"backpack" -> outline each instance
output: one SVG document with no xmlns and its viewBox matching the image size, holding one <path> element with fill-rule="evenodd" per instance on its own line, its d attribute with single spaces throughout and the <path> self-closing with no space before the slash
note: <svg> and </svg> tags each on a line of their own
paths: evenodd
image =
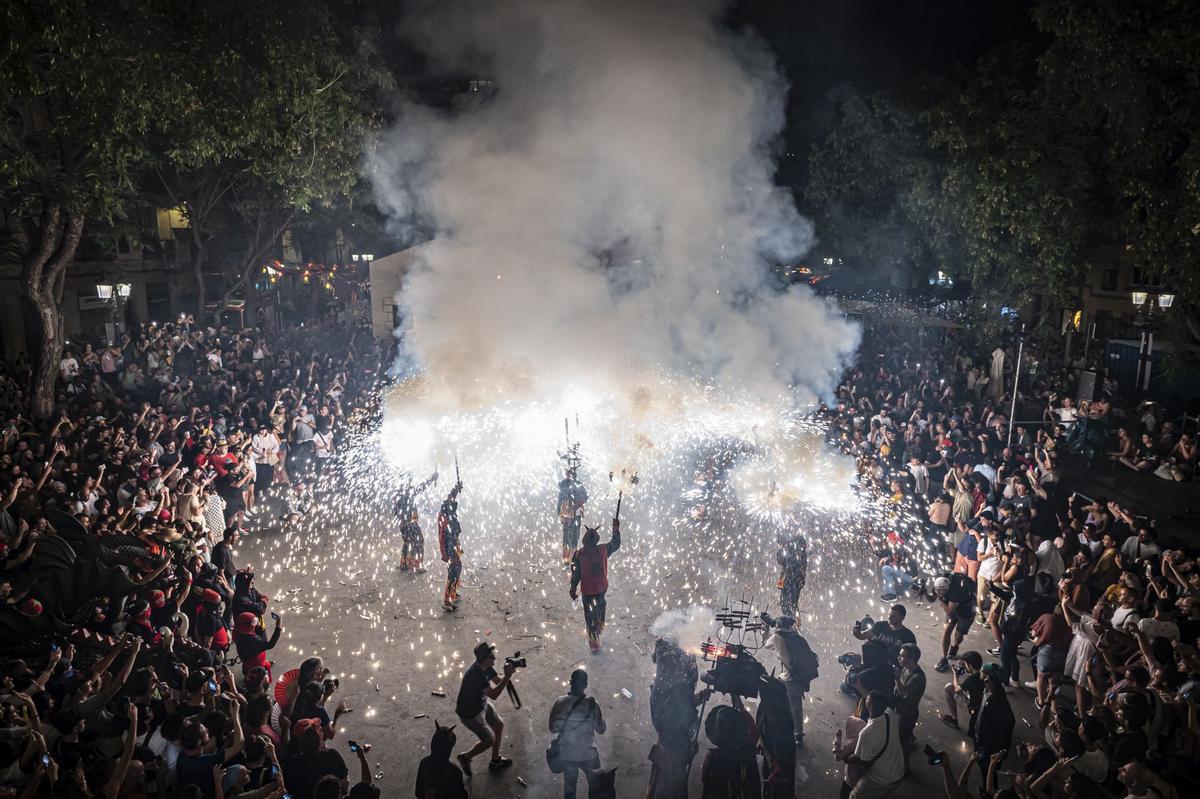
<svg viewBox="0 0 1200 799">
<path fill-rule="evenodd" d="M 816 655 L 803 637 L 798 634 L 785 636 L 792 673 L 791 678 L 793 682 L 806 685 L 819 676 L 819 663 Z"/>
</svg>

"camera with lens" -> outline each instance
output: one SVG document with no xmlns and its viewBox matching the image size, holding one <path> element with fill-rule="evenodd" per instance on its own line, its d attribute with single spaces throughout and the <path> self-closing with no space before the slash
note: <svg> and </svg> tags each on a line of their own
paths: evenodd
<svg viewBox="0 0 1200 799">
<path fill-rule="evenodd" d="M 716 692 L 750 698 L 758 697 L 761 680 L 768 675 L 766 670 L 743 645 L 704 644 L 703 651 L 706 658 L 713 661 L 713 667 L 701 675 L 701 681 L 710 686 Z"/>
<path fill-rule="evenodd" d="M 868 615 L 859 620 L 856 621 L 854 625 L 854 631 L 856 634 L 860 633 L 865 629 L 870 629 L 874 626 L 875 622 L 872 617 Z"/>
<path fill-rule="evenodd" d="M 760 613 L 760 618 L 763 624 L 769 629 L 775 628 L 778 624 L 778 619 L 771 616 L 765 611 Z"/>
<path fill-rule="evenodd" d="M 520 651 L 516 651 L 513 656 L 509 656 L 505 658 L 505 666 L 512 666 L 514 669 L 527 668 L 527 659 L 521 655 Z"/>
</svg>

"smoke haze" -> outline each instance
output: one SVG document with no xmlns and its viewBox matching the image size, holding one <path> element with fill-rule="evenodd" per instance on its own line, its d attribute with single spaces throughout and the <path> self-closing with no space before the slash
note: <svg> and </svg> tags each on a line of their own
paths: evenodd
<svg viewBox="0 0 1200 799">
<path fill-rule="evenodd" d="M 496 92 L 484 100 L 448 111 L 408 105 L 371 155 L 376 193 L 398 227 L 420 222 L 437 232 L 398 298 L 414 328 L 406 335 L 407 354 L 431 383 L 448 388 L 462 398 L 487 390 L 546 390 L 582 382 L 604 387 L 656 368 L 772 397 L 793 385 L 803 403 L 825 396 L 858 342 L 858 329 L 803 286 L 779 292 L 769 282 L 767 263 L 800 257 L 813 243 L 812 225 L 798 214 L 790 194 L 774 186 L 770 147 L 782 128 L 786 87 L 765 47 L 720 25 L 725 3 L 714 0 L 509 1 L 505 2 L 437 2 L 420 4 L 402 28 L 435 64 L 495 81 Z"/>
</svg>

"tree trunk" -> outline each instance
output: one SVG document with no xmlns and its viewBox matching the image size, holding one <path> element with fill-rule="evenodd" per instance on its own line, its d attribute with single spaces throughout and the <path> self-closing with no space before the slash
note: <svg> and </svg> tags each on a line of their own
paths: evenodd
<svg viewBox="0 0 1200 799">
<path fill-rule="evenodd" d="M 25 255 L 22 266 L 21 291 L 33 307 L 40 327 L 39 348 L 33 355 L 33 380 L 30 412 L 34 418 L 45 419 L 53 414 L 57 371 L 64 344 L 63 321 L 60 304 L 67 266 L 72 262 L 82 236 L 84 217 L 80 214 L 65 211 L 58 205 L 46 205 L 38 225 L 37 243 Z"/>
</svg>

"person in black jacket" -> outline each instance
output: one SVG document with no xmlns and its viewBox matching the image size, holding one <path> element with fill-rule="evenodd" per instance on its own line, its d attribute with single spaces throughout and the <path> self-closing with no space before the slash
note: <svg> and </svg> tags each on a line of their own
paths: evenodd
<svg viewBox="0 0 1200 799">
<path fill-rule="evenodd" d="M 981 673 L 984 681 L 985 695 L 974 729 L 974 738 L 976 762 L 985 780 L 989 761 L 993 755 L 1007 751 L 1011 746 L 1013 733 L 1015 726 L 1015 717 L 1004 689 L 1004 671 L 998 664 L 985 664 Z"/>
</svg>

